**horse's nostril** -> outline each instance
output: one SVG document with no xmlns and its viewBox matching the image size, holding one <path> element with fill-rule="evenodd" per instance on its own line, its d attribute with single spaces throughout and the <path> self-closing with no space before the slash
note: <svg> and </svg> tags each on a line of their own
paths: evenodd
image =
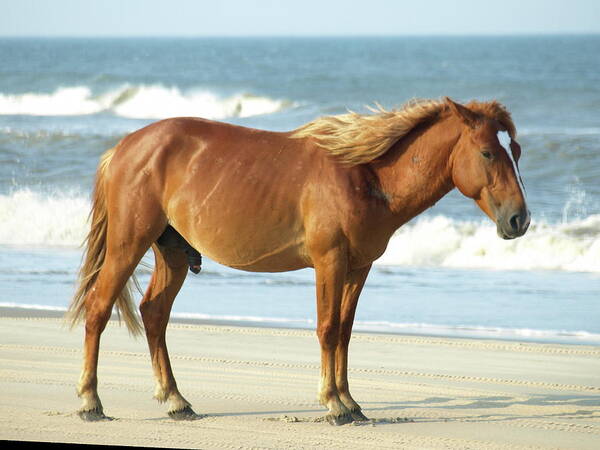
<svg viewBox="0 0 600 450">
<path fill-rule="evenodd" d="M 518 214 L 514 214 L 509 221 L 510 227 L 511 225 L 512 230 L 517 231 L 519 230 L 519 225 L 520 227 L 519 220 L 520 218 Z"/>
</svg>

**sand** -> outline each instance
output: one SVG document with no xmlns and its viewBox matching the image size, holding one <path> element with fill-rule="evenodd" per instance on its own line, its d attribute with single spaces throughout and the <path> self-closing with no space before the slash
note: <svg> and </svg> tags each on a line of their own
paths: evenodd
<svg viewBox="0 0 600 450">
<path fill-rule="evenodd" d="M 191 422 L 176 422 L 166 416 L 166 407 L 152 399 L 154 382 L 145 340 L 130 338 L 125 328 L 111 321 L 102 338 L 99 372 L 99 392 L 107 415 L 114 417 L 113 421 L 85 423 L 75 413 L 80 403 L 74 391 L 81 367 L 83 328 L 67 331 L 60 318 L 47 314 L 1 309 L 0 314 L 0 439 L 182 448 L 304 448 L 503 449 L 540 448 L 600 449 L 600 347 L 557 345 L 358 333 L 353 336 L 350 357 L 351 391 L 371 421 L 335 427 L 321 420 L 325 411 L 315 402 L 319 370 L 319 351 L 314 331 L 204 324 L 171 323 L 167 334 L 172 361 L 180 390 L 204 418 Z"/>
</svg>

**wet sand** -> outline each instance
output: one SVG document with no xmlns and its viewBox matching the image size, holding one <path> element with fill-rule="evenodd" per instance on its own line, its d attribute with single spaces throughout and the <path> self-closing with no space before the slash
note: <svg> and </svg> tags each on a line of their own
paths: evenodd
<svg viewBox="0 0 600 450">
<path fill-rule="evenodd" d="M 181 392 L 205 418 L 191 422 L 175 422 L 166 416 L 166 406 L 153 401 L 154 381 L 145 340 L 130 338 L 125 328 L 112 321 L 103 335 L 99 369 L 99 392 L 106 413 L 115 420 L 86 424 L 75 414 L 80 405 L 74 389 L 81 369 L 83 328 L 68 331 L 58 313 L 1 308 L 0 319 L 0 439 L 117 445 L 192 448 L 305 448 L 506 449 L 539 448 L 592 449 L 600 448 L 600 347 L 358 333 L 353 336 L 350 353 L 350 379 L 352 392 L 370 421 L 335 427 L 322 420 L 325 411 L 316 401 L 320 356 L 314 331 L 179 322 L 169 325 L 168 340 L 173 367 Z"/>
</svg>

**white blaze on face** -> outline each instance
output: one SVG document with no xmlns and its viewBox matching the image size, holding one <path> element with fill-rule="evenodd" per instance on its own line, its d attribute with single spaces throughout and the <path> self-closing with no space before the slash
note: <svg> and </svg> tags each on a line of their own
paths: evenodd
<svg viewBox="0 0 600 450">
<path fill-rule="evenodd" d="M 498 131 L 497 136 L 500 143 L 502 147 L 507 154 L 513 166 L 514 172 L 521 192 L 524 199 L 526 198 L 525 191 L 518 168 L 511 149 L 510 146 L 512 139 L 507 131 Z"/>
</svg>

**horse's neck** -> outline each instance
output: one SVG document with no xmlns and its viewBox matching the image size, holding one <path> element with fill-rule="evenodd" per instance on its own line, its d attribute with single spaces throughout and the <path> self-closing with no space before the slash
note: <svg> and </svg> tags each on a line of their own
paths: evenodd
<svg viewBox="0 0 600 450">
<path fill-rule="evenodd" d="M 426 209 L 432 206 L 445 195 L 455 187 L 452 181 L 450 158 L 452 149 L 460 135 L 460 128 L 457 123 L 449 119 L 444 119 L 427 127 L 414 130 L 393 147 L 379 161 L 372 163 L 372 167 L 379 180 L 380 190 L 387 200 L 391 216 L 392 225 L 396 228 L 405 223 Z"/>
</svg>

